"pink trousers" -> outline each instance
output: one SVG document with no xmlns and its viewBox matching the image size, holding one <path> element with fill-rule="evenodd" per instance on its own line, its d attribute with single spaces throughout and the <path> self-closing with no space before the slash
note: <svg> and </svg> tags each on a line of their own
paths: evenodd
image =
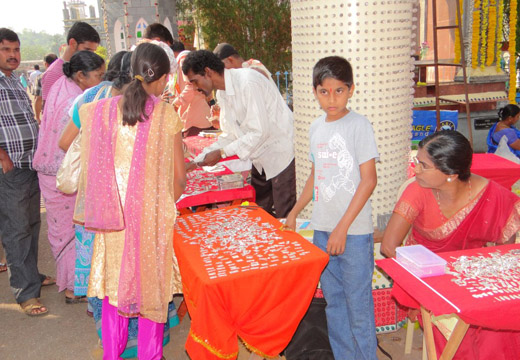
<svg viewBox="0 0 520 360">
<path fill-rule="evenodd" d="M 102 340 L 104 353 L 103 360 L 116 360 L 123 359 L 119 356 L 124 352 L 127 343 L 128 335 L 128 319 L 118 314 L 117 308 L 109 304 L 109 299 L 105 296 L 102 306 Z M 139 316 L 138 321 L 138 335 L 137 339 L 138 343 L 138 359 L 143 360 L 161 360 L 163 352 L 163 341 L 164 323 L 157 323 Z"/>
</svg>

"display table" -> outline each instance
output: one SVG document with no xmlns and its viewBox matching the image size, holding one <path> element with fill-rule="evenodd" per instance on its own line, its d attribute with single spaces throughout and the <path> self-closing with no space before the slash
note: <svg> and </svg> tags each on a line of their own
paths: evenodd
<svg viewBox="0 0 520 360">
<path fill-rule="evenodd" d="M 183 139 L 185 145 L 188 152 L 194 157 L 202 153 L 203 149 L 211 145 L 217 141 L 217 137 L 207 137 L 195 136 L 191 136 Z"/>
<path fill-rule="evenodd" d="M 494 181 L 510 190 L 514 183 L 520 179 L 520 165 L 494 154 L 488 153 L 481 153 L 473 155 L 471 171 L 473 173 Z M 414 169 L 415 165 L 410 161 L 407 171 L 408 178 L 415 176 Z"/>
<path fill-rule="evenodd" d="M 186 344 L 186 350 L 192 359 L 235 359 L 238 353 L 238 335 L 250 350 L 263 357 L 275 357 L 284 349 L 291 339 L 300 321 L 306 312 L 316 288 L 321 273 L 328 261 L 328 255 L 294 232 L 280 230 L 281 223 L 256 206 L 242 207 L 237 206 L 180 216 L 175 227 L 174 246 L 183 282 L 183 289 L 191 320 L 191 327 Z"/>
<path fill-rule="evenodd" d="M 437 254 L 448 261 L 448 273 L 444 275 L 420 279 L 405 269 L 394 258 L 375 261 L 407 294 L 393 293 L 400 303 L 410 304 L 406 298 L 406 294 L 412 297 L 421 307 L 424 323 L 424 330 L 428 354 L 430 359 L 436 358 L 430 312 L 437 316 L 447 314 L 455 314 L 459 320 L 442 354 L 442 359 L 452 359 L 469 326 L 473 325 L 498 330 L 520 330 L 520 312 L 518 308 L 520 304 L 520 244 L 517 244 L 441 253 Z M 464 266 L 468 269 L 481 269 L 479 276 L 471 276 L 460 269 Z M 508 267 L 496 268 L 499 270 L 491 270 L 497 261 L 491 259 L 500 259 L 502 264 L 513 264 Z"/>
<path fill-rule="evenodd" d="M 512 185 L 520 178 L 520 165 L 494 154 L 488 153 L 483 153 L 481 154 L 473 154 L 473 158 L 471 170 L 472 173 L 479 175 L 494 181 L 511 190 Z"/>
<path fill-rule="evenodd" d="M 223 166 L 223 170 L 219 172 L 207 172 L 200 168 L 194 170 L 186 174 L 186 187 L 182 196 L 177 202 L 177 209 L 182 213 L 187 213 L 192 211 L 184 211 L 188 208 L 198 206 L 200 211 L 205 209 L 205 205 L 213 204 L 223 202 L 228 202 L 236 201 L 240 203 L 245 200 L 250 201 L 255 201 L 255 189 L 250 185 L 245 183 L 243 188 L 230 189 L 226 190 L 219 190 L 217 179 L 218 175 L 232 174 L 232 171 Z"/>
</svg>

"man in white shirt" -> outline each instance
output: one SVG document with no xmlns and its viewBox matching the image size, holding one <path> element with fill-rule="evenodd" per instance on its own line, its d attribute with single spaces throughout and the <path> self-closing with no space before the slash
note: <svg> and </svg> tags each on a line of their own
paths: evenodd
<svg viewBox="0 0 520 360">
<path fill-rule="evenodd" d="M 253 164 L 252 173 L 252 184 L 256 192 L 256 202 L 267 211 L 279 218 L 285 217 L 296 202 L 296 189 L 293 134 L 293 116 L 275 85 L 259 72 L 249 69 L 225 69 L 222 61 L 214 53 L 204 50 L 188 53 L 182 67 L 183 72 L 195 87 L 206 96 L 216 89 L 217 101 L 221 109 L 220 120 L 223 133 L 214 144 L 206 148 L 194 161 L 200 165 L 213 165 L 227 156 L 237 155 L 241 160 L 251 160 Z"/>
<path fill-rule="evenodd" d="M 236 49 L 231 45 L 227 43 L 219 43 L 213 52 L 218 57 L 221 59 L 224 64 L 226 69 L 250 68 L 260 72 L 269 79 L 273 80 L 272 75 L 266 67 L 258 60 L 254 59 L 250 59 L 246 61 L 241 57 Z"/>
<path fill-rule="evenodd" d="M 29 80 L 31 88 L 31 92 L 34 96 L 34 89 L 36 84 L 36 80 L 39 75 L 42 74 L 42 73 L 38 64 L 34 65 L 34 71 L 30 73 Z"/>
</svg>

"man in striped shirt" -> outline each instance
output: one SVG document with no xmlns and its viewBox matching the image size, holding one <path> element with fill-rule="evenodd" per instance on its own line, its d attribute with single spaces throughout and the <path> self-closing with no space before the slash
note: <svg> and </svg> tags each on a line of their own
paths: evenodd
<svg viewBox="0 0 520 360">
<path fill-rule="evenodd" d="M 84 50 L 95 52 L 100 42 L 100 38 L 98 33 L 90 24 L 83 22 L 75 22 L 67 34 L 67 46 L 63 55 L 55 61 L 52 64 L 44 73 L 42 76 L 42 91 L 43 107 L 52 86 L 63 74 L 63 64 L 68 61 L 76 52 Z"/>
<path fill-rule="evenodd" d="M 20 42 L 16 33 L 6 28 L 0 28 L 0 199 L 0 235 L 6 254 L 10 285 L 16 300 L 27 315 L 33 316 L 45 314 L 49 310 L 39 302 L 41 286 L 53 281 L 39 273 L 37 265 L 40 222 L 40 193 L 37 174 L 32 167 L 33 156 L 36 149 L 38 133 L 38 125 L 34 117 L 30 100 L 19 79 L 13 72 L 20 64 Z"/>
</svg>

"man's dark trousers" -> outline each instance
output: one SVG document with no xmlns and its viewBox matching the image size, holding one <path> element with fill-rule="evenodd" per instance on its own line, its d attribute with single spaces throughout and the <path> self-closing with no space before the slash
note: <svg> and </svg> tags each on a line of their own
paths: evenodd
<svg viewBox="0 0 520 360">
<path fill-rule="evenodd" d="M 37 265 L 38 255 L 38 242 L 40 226 L 40 191 L 38 181 L 37 172 L 29 169 L 14 168 L 5 174 L 0 168 L 0 234 L 5 252 L 9 273 L 10 285 L 18 304 L 33 298 L 39 298 L 41 289 L 42 277 L 39 273 Z"/>
</svg>

